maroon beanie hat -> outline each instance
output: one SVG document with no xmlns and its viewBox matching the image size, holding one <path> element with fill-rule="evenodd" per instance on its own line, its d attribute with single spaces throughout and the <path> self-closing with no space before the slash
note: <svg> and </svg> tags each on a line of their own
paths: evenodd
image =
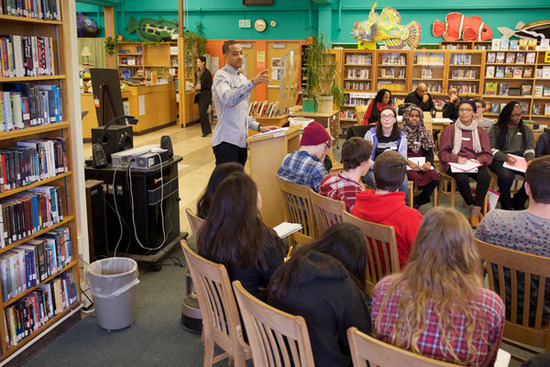
<svg viewBox="0 0 550 367">
<path fill-rule="evenodd" d="M 312 121 L 304 128 L 301 139 L 300 144 L 302 146 L 312 146 L 321 144 L 325 142 L 331 141 L 331 137 L 323 126 L 317 122 Z"/>
</svg>

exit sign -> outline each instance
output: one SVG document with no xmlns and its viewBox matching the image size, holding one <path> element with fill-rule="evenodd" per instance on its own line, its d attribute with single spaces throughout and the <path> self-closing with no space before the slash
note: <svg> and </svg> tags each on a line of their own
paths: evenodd
<svg viewBox="0 0 550 367">
<path fill-rule="evenodd" d="M 251 20 L 242 19 L 240 20 L 239 21 L 239 28 L 251 28 Z"/>
</svg>

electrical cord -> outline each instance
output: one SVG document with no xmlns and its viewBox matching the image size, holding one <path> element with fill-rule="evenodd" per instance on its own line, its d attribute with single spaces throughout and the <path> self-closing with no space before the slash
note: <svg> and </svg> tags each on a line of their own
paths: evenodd
<svg viewBox="0 0 550 367">
<path fill-rule="evenodd" d="M 112 182 L 113 192 L 113 199 L 115 207 L 115 210 L 119 220 L 120 236 L 115 247 L 114 254 L 113 256 L 116 257 L 116 255 L 118 248 L 123 236 L 123 230 L 121 217 L 118 208 L 116 196 L 116 186 L 115 182 L 117 169 L 119 167 L 115 166 L 114 169 Z"/>
</svg>

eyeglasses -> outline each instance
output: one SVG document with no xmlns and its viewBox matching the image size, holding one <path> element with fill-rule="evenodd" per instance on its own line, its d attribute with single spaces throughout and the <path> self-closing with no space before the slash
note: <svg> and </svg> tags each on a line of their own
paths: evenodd
<svg viewBox="0 0 550 367">
<path fill-rule="evenodd" d="M 459 112 L 471 112 L 474 110 L 470 108 L 468 109 L 459 109 Z"/>
<path fill-rule="evenodd" d="M 329 143 L 325 142 L 324 143 L 326 147 L 326 148 L 330 149 L 331 147 L 331 145 Z"/>
<path fill-rule="evenodd" d="M 519 113 L 517 114 L 511 114 L 511 117 L 515 117 L 513 118 L 518 117 L 524 116 L 523 115 L 523 113 Z"/>
<path fill-rule="evenodd" d="M 382 121 L 384 120 L 389 121 L 395 119 L 395 116 L 391 115 L 383 115 L 385 116 L 381 116 L 380 119 Z"/>
</svg>

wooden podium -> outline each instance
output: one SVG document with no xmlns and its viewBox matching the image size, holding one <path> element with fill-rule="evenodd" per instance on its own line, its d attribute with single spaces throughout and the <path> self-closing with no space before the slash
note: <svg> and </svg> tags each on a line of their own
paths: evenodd
<svg viewBox="0 0 550 367">
<path fill-rule="evenodd" d="M 262 197 L 262 208 L 261 213 L 263 221 L 268 227 L 273 227 L 284 221 L 284 211 L 280 189 L 277 180 L 277 171 L 280 166 L 285 155 L 299 149 L 300 134 L 299 134 L 301 126 L 293 126 L 282 132 L 258 136 L 249 137 L 247 140 L 250 149 L 248 162 L 250 162 L 250 174 L 255 182 Z"/>
</svg>

